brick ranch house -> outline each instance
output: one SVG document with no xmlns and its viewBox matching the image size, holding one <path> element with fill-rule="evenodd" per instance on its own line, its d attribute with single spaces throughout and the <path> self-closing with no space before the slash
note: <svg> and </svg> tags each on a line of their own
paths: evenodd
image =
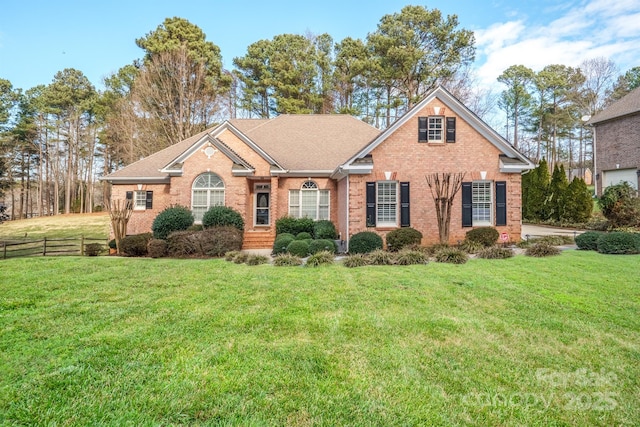
<svg viewBox="0 0 640 427">
<path fill-rule="evenodd" d="M 606 187 L 626 181 L 636 190 L 640 189 L 640 88 L 636 88 L 625 96 L 591 118 L 586 124 L 592 126 L 594 130 L 594 146 L 595 150 L 594 169 L 596 180 L 596 193 L 600 196 Z"/>
<path fill-rule="evenodd" d="M 436 172 L 465 172 L 464 183 L 454 202 L 451 223 L 450 238 L 452 243 L 463 239 L 467 231 L 476 226 L 494 226 L 501 232 L 507 232 L 512 240 L 519 241 L 521 230 L 521 173 L 534 167 L 532 163 L 445 89 L 438 87 L 383 132 L 351 116 L 345 115 L 282 115 L 272 119 L 232 119 L 129 165 L 103 178 L 112 185 L 112 200 L 132 199 L 134 206 L 127 233 L 134 234 L 150 231 L 153 220 L 166 207 L 177 204 L 190 207 L 198 223 L 209 207 L 222 204 L 238 210 L 245 219 L 244 248 L 271 248 L 275 237 L 275 220 L 285 215 L 332 220 L 344 241 L 359 231 L 371 230 L 383 235 L 396 228 L 410 226 L 422 232 L 424 245 L 438 241 L 435 207 L 425 175 Z"/>
</svg>

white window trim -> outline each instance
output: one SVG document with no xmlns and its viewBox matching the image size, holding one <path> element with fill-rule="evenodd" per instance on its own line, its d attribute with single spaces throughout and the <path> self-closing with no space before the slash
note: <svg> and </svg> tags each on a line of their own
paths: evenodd
<svg viewBox="0 0 640 427">
<path fill-rule="evenodd" d="M 393 181 L 383 180 L 381 181 L 376 181 L 376 227 L 383 228 L 390 228 L 394 227 L 397 228 L 399 223 L 399 196 L 400 198 L 399 189 L 399 181 Z M 380 220 L 378 214 L 380 205 L 381 205 L 379 198 L 379 184 L 385 184 L 390 183 L 395 185 L 395 222 L 385 222 Z"/>
<path fill-rule="evenodd" d="M 484 180 L 479 180 L 475 181 L 472 181 L 472 226 L 492 226 L 494 223 L 495 198 L 494 191 L 494 186 L 492 181 Z M 474 212 L 477 210 L 473 208 L 476 204 L 473 199 L 473 184 L 481 183 L 488 184 L 490 199 L 489 204 L 489 208 L 490 218 L 488 221 L 484 220 L 478 220 L 474 219 Z"/>
<path fill-rule="evenodd" d="M 313 181 L 305 181 L 300 187 L 299 189 L 290 189 L 289 194 L 288 215 L 297 218 L 302 218 L 307 216 L 302 216 L 302 202 L 303 192 L 316 192 L 316 207 L 315 211 L 316 213 L 315 218 L 310 218 L 316 221 L 323 219 L 330 220 L 331 214 L 331 192 L 327 189 L 322 189 Z M 320 218 L 320 207 L 326 206 L 320 204 L 321 192 L 326 192 L 327 196 L 327 218 Z M 302 188 L 308 183 L 313 183 L 316 187 L 312 189 Z M 292 207 L 296 207 L 299 215 L 292 215 Z M 293 196 L 293 192 L 297 192 L 297 197 Z"/>
<path fill-rule="evenodd" d="M 224 181 L 219 175 L 212 172 L 204 172 L 204 173 L 197 175 L 192 184 L 191 191 L 191 210 L 193 214 L 194 207 L 203 207 L 199 205 L 198 206 L 194 206 L 194 199 L 193 195 L 195 190 L 206 191 L 207 196 L 206 205 L 207 210 L 213 206 L 226 206 L 226 185 Z M 194 187 L 197 180 L 200 176 L 209 173 L 217 175 L 223 184 L 223 188 L 201 187 Z M 211 205 L 211 190 L 218 191 L 222 191 L 222 204 Z M 194 221 L 195 224 L 201 224 L 203 220 L 199 219 Z"/>
<path fill-rule="evenodd" d="M 137 191 L 134 191 L 133 200 L 133 209 L 136 210 L 146 210 L 146 191 L 139 190 L 135 190 Z M 141 194 L 142 196 L 142 202 L 141 204 L 137 203 L 139 202 L 138 195 Z"/>
<path fill-rule="evenodd" d="M 434 144 L 444 143 L 445 138 L 444 137 L 446 132 L 445 125 L 445 120 L 444 116 L 437 116 L 427 116 L 427 142 L 430 143 L 436 143 Z M 440 139 L 432 139 L 430 133 L 432 129 L 431 126 L 431 119 L 438 119 L 440 122 L 440 129 L 434 129 L 434 131 L 440 131 Z"/>
</svg>

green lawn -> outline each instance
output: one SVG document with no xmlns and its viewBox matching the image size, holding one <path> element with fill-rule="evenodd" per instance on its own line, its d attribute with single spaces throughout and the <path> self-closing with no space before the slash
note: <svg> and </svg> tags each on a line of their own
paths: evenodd
<svg viewBox="0 0 640 427">
<path fill-rule="evenodd" d="M 108 213 L 104 212 L 103 213 L 83 214 L 73 214 L 49 216 L 28 219 L 9 221 L 0 224 L 0 241 L 5 240 L 38 239 L 43 237 L 54 238 L 73 238 L 82 236 L 108 239 L 110 221 Z"/>
<path fill-rule="evenodd" d="M 568 251 L 557 257 L 540 260 L 521 256 L 506 260 L 473 260 L 460 266 L 432 263 L 426 266 L 293 268 L 237 265 L 220 260 L 161 260 L 108 257 L 29 258 L 0 261 L 0 425 L 342 425 L 540 425 L 636 425 L 640 424 L 640 256 L 606 256 L 591 252 Z"/>
</svg>

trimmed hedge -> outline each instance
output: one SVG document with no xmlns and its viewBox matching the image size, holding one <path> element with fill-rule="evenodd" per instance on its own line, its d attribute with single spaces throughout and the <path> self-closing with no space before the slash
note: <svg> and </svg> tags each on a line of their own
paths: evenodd
<svg viewBox="0 0 640 427">
<path fill-rule="evenodd" d="M 295 240 L 294 236 L 288 233 L 284 233 L 283 235 L 279 236 L 275 239 L 273 247 L 273 251 L 272 251 L 274 255 L 282 254 L 287 252 L 287 248 L 290 243 Z"/>
<path fill-rule="evenodd" d="M 127 236 L 122 239 L 120 243 L 121 249 L 124 255 L 134 257 L 143 257 L 148 255 L 147 246 L 152 237 L 151 233 L 142 233 L 142 234 Z"/>
<path fill-rule="evenodd" d="M 636 254 L 640 253 L 640 234 L 624 232 L 613 232 L 609 233 L 605 233 L 600 236 L 597 241 L 597 252 L 604 254 Z"/>
<path fill-rule="evenodd" d="M 242 232 L 244 229 L 244 221 L 240 213 L 229 207 L 225 206 L 213 206 L 206 211 L 202 219 L 202 224 L 205 228 L 233 226 Z"/>
<path fill-rule="evenodd" d="M 309 243 L 305 240 L 294 240 L 288 245 L 287 250 L 288 253 L 302 258 L 308 256 L 309 252 Z"/>
<path fill-rule="evenodd" d="M 386 241 L 388 250 L 393 251 L 398 251 L 408 246 L 416 245 L 420 244 L 423 236 L 421 232 L 410 227 L 405 227 L 394 230 L 390 232 L 386 235 Z"/>
<path fill-rule="evenodd" d="M 336 246 L 333 240 L 321 239 L 316 240 L 312 240 L 309 245 L 309 253 L 313 255 L 314 254 L 323 251 L 327 251 L 333 254 L 337 252 Z"/>
<path fill-rule="evenodd" d="M 590 250 L 597 251 L 597 242 L 600 237 L 603 233 L 596 231 L 587 231 L 575 237 L 575 242 L 579 250 Z"/>
<path fill-rule="evenodd" d="M 181 258 L 188 257 L 220 257 L 231 251 L 238 251 L 242 248 L 243 232 L 232 226 L 226 226 L 224 227 L 215 227 L 200 231 L 181 231 L 175 232 L 168 236 L 167 241 L 167 251 L 169 256 Z"/>
<path fill-rule="evenodd" d="M 338 238 L 338 234 L 336 230 L 335 226 L 331 221 L 327 220 L 320 220 L 315 222 L 313 232 L 315 239 L 321 239 L 334 240 Z"/>
<path fill-rule="evenodd" d="M 157 239 L 166 239 L 171 232 L 186 230 L 193 225 L 194 221 L 193 215 L 189 209 L 183 206 L 172 206 L 165 209 L 158 214 L 154 220 L 152 225 L 153 237 Z"/>
<path fill-rule="evenodd" d="M 310 233 L 306 232 L 300 232 L 295 236 L 295 240 L 312 240 L 313 238 L 313 237 Z"/>
<path fill-rule="evenodd" d="M 276 235 L 284 233 L 289 233 L 295 236 L 296 235 L 301 232 L 306 232 L 310 234 L 314 233 L 314 228 L 315 220 L 308 218 L 294 218 L 289 216 L 285 216 L 276 220 Z"/>
<path fill-rule="evenodd" d="M 471 230 L 466 233 L 465 238 L 467 240 L 477 242 L 482 244 L 486 247 L 489 247 L 495 245 L 499 237 L 499 233 L 495 228 L 491 227 L 479 227 Z"/>
<path fill-rule="evenodd" d="M 365 231 L 354 234 L 349 241 L 349 254 L 364 253 L 368 253 L 373 251 L 377 249 L 382 249 L 383 245 L 382 237 L 375 233 L 370 231 Z"/>
<path fill-rule="evenodd" d="M 165 256 L 167 251 L 167 241 L 160 239 L 152 239 L 148 242 L 147 247 L 148 255 L 153 258 L 159 258 Z"/>
</svg>

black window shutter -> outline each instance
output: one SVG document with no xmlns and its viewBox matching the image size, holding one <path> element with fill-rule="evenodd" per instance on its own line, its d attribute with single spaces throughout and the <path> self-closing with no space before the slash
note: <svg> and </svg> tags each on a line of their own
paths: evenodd
<svg viewBox="0 0 640 427">
<path fill-rule="evenodd" d="M 375 227 L 376 223 L 376 182 L 366 182 L 366 223 L 367 227 Z"/>
<path fill-rule="evenodd" d="M 153 205 L 153 191 L 146 191 L 146 209 L 152 209 Z"/>
<path fill-rule="evenodd" d="M 133 191 L 127 191 L 126 194 L 126 200 L 133 200 Z"/>
<path fill-rule="evenodd" d="M 454 117 L 447 117 L 446 120 L 446 142 L 449 143 L 454 143 L 456 139 L 456 118 Z"/>
<path fill-rule="evenodd" d="M 419 130 L 419 136 L 418 141 L 421 142 L 426 142 L 427 140 L 427 117 L 420 117 L 418 118 Z"/>
<path fill-rule="evenodd" d="M 400 182 L 400 223 L 401 227 L 410 227 L 410 187 L 409 182 Z"/>
<path fill-rule="evenodd" d="M 507 221 L 506 188 L 506 181 L 498 181 L 495 183 L 496 203 L 496 226 L 503 226 L 507 225 Z"/>
<path fill-rule="evenodd" d="M 472 182 L 463 182 L 461 190 L 462 190 L 462 227 L 473 227 L 472 214 L 472 209 L 473 205 L 472 196 Z"/>
</svg>

